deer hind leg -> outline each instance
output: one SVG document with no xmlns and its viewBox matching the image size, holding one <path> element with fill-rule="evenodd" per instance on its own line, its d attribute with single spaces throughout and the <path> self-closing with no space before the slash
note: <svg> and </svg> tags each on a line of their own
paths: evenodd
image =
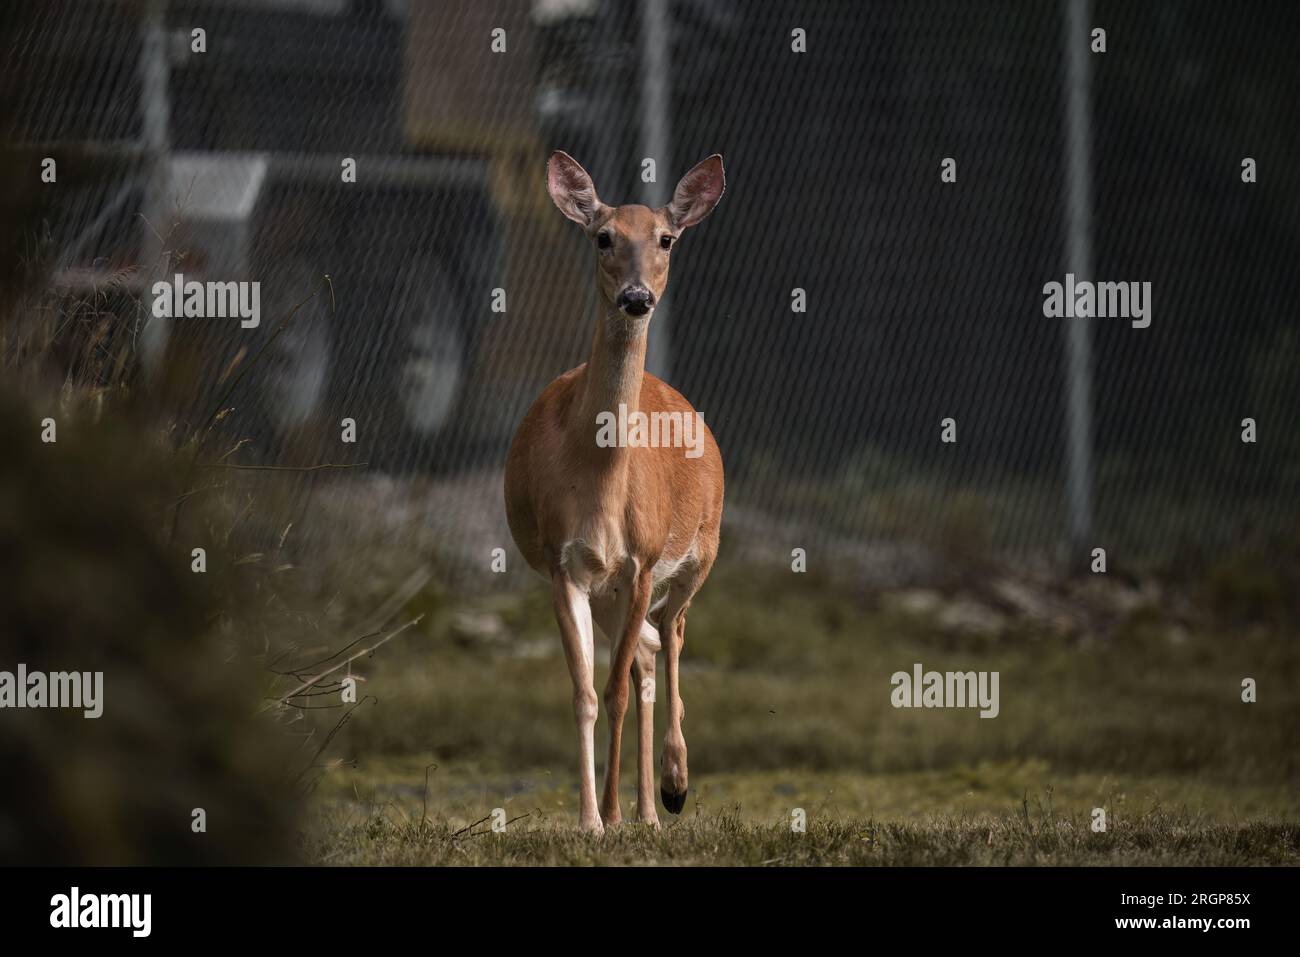
<svg viewBox="0 0 1300 957">
<path fill-rule="evenodd" d="M 586 592 L 569 580 L 562 570 L 557 568 L 552 573 L 552 593 L 554 609 L 573 686 L 573 704 L 578 731 L 579 753 L 580 829 L 600 835 L 604 829 L 597 807 L 595 782 L 594 727 L 598 712 L 598 701 L 594 687 L 594 636 L 590 603 Z"/>
<path fill-rule="evenodd" d="M 707 569 L 697 567 L 687 571 L 685 576 L 672 582 L 659 621 L 659 632 L 665 657 L 665 671 L 668 699 L 668 725 L 662 755 L 661 796 L 665 809 L 674 814 L 680 814 L 685 805 L 688 783 L 687 750 L 681 724 L 685 713 L 679 685 L 679 659 L 684 643 L 686 614 L 692 598 L 707 573 Z"/>
</svg>

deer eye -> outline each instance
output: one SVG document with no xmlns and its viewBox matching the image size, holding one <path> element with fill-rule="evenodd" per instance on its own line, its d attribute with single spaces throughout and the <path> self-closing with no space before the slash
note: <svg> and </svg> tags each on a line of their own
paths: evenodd
<svg viewBox="0 0 1300 957">
<path fill-rule="evenodd" d="M 670 249 L 674 241 L 674 237 L 668 234 L 664 234 L 660 239 L 660 245 L 662 249 L 666 250 Z"/>
<path fill-rule="evenodd" d="M 598 249 L 606 250 L 611 248 L 612 244 L 612 240 L 608 232 L 603 232 L 603 231 L 597 234 L 596 241 Z"/>
</svg>

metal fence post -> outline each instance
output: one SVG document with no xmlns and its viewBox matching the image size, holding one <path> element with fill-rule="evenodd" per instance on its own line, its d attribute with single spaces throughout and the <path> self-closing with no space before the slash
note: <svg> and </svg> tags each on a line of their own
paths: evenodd
<svg viewBox="0 0 1300 957">
<path fill-rule="evenodd" d="M 641 0 L 640 13 L 642 70 L 640 79 L 641 101 L 641 142 L 643 155 L 656 159 L 656 182 L 642 183 L 642 203 L 652 209 L 667 203 L 674 173 L 671 154 L 671 17 L 668 0 Z M 646 365 L 650 372 L 662 379 L 668 379 L 670 350 L 670 314 L 666 304 L 662 303 L 655 310 L 654 334 L 649 339 Z"/>
<path fill-rule="evenodd" d="M 1089 48 L 1091 0 L 1065 0 L 1064 35 L 1065 52 L 1064 103 L 1066 128 L 1065 195 L 1066 269 L 1081 279 L 1093 279 L 1091 231 L 1091 54 Z M 1066 436 L 1070 563 L 1076 567 L 1085 561 L 1090 550 L 1093 520 L 1090 326 L 1086 320 L 1066 319 Z"/>
<path fill-rule="evenodd" d="M 151 303 L 150 289 L 162 272 L 166 223 L 169 170 L 169 53 L 165 22 L 166 0 L 148 0 L 144 7 L 141 26 L 142 42 L 140 67 L 143 158 L 146 168 L 141 230 L 141 269 L 147 280 L 142 302 Z M 156 370 L 165 352 L 171 320 L 150 315 L 145 315 L 141 333 L 142 353 L 147 368 Z"/>
</svg>

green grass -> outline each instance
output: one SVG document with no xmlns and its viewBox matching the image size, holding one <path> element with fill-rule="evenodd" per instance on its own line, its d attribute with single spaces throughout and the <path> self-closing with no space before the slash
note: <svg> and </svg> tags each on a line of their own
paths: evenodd
<svg viewBox="0 0 1300 957">
<path fill-rule="evenodd" d="M 1300 651 L 1278 627 L 1175 630 L 1154 610 L 1141 611 L 1106 635 L 1084 641 L 1021 630 L 993 639 L 949 633 L 932 622 L 875 609 L 863 599 L 789 573 L 783 581 L 769 573 L 767 578 L 718 575 L 692 607 L 681 676 L 693 772 L 801 768 L 881 773 L 1036 759 L 1073 772 L 1206 775 L 1226 780 L 1300 781 L 1300 754 L 1292 744 L 1300 716 Z M 487 768 L 570 767 L 574 745 L 570 684 L 541 584 L 525 593 L 488 596 L 477 602 L 473 627 L 465 625 L 465 606 L 425 597 L 410 610 L 428 612 L 421 631 L 403 637 L 366 664 L 365 691 L 379 699 L 355 718 L 340 738 L 343 754 L 368 756 L 431 753 L 443 762 L 472 762 Z M 890 705 L 890 675 L 915 663 L 937 670 L 998 670 L 1002 713 L 989 721 L 968 710 L 899 710 Z M 1245 705 L 1239 696 L 1243 676 L 1259 682 L 1259 702 Z M 663 694 L 656 725 L 664 727 Z"/>
<path fill-rule="evenodd" d="M 1122 781 L 1101 776 L 1059 776 L 1037 763 L 891 775 L 787 771 L 719 774 L 702 784 L 679 819 L 660 811 L 664 825 L 659 832 L 629 821 L 594 839 L 576 832 L 577 798 L 569 776 L 545 771 L 506 776 L 467 766 L 429 768 L 427 792 L 424 783 L 428 760 L 411 758 L 334 774 L 318 796 L 307 830 L 307 860 L 330 865 L 565 865 L 576 864 L 663 865 L 994 864 L 1047 865 L 1168 864 L 1191 865 L 1300 864 L 1300 825 L 1295 824 L 1298 796 L 1285 789 L 1203 784 L 1177 777 Z M 1107 810 L 1107 830 L 1099 834 L 1091 829 L 1093 807 Z M 491 817 L 499 807 L 508 823 L 503 834 L 492 832 Z M 805 812 L 806 832 L 792 830 L 795 808 Z M 633 809 L 633 794 L 623 794 L 625 815 Z"/>
<path fill-rule="evenodd" d="M 334 833 L 322 862 L 333 865 L 429 866 L 578 866 L 595 865 L 826 866 L 1110 865 L 1193 866 L 1294 865 L 1300 862 L 1300 830 L 1295 825 L 1255 822 L 1236 825 L 1210 824 L 1173 815 L 1155 815 L 1121 825 L 1104 834 L 1092 833 L 1083 819 L 1063 819 L 1031 831 L 1015 816 L 950 819 L 913 823 L 847 819 L 813 822 L 802 835 L 780 825 L 750 825 L 731 815 L 721 813 L 687 821 L 660 832 L 629 824 L 600 839 L 588 838 L 561 824 L 514 824 L 502 835 L 482 831 L 456 835 L 448 825 L 396 825 L 381 818 L 344 826 Z"/>
<path fill-rule="evenodd" d="M 330 752 L 351 762 L 321 772 L 304 835 L 306 858 L 328 864 L 764 864 L 1300 864 L 1300 760 L 1293 743 L 1300 712 L 1300 653 L 1278 623 L 1177 629 L 1159 608 L 1143 608 L 1091 638 L 1067 638 L 1014 626 L 995 638 L 953 633 L 930 618 L 901 615 L 882 603 L 800 575 L 718 573 L 691 611 L 682 678 L 692 789 L 685 815 L 675 819 L 661 808 L 662 833 L 627 823 L 597 842 L 576 833 L 575 745 L 569 683 L 543 587 L 453 602 L 433 590 L 416 597 L 406 611 L 427 615 L 418 630 L 365 665 L 363 691 L 375 698 L 346 725 Z M 889 675 L 918 661 L 928 669 L 997 670 L 1001 675 L 1001 714 L 989 721 L 970 711 L 893 709 Z M 625 727 L 624 784 L 634 781 L 634 722 Z M 1242 703 L 1239 683 L 1248 675 L 1259 682 L 1259 702 Z M 513 820 L 505 834 L 493 834 L 486 822 L 497 807 Z M 1089 827 L 1094 807 L 1106 808 L 1110 828 L 1100 835 Z M 807 833 L 790 832 L 794 808 L 807 812 Z M 623 815 L 633 815 L 633 794 L 624 789 Z M 661 696 L 656 745 L 664 727 Z"/>
</svg>

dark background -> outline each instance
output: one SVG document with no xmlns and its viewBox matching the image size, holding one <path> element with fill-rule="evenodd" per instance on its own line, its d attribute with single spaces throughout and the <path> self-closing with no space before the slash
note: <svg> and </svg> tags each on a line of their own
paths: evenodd
<svg viewBox="0 0 1300 957">
<path fill-rule="evenodd" d="M 675 265 L 664 329 L 668 377 L 705 415 L 722 443 L 736 499 L 820 533 L 893 538 L 906 525 L 924 539 L 958 495 L 980 503 L 978 523 L 1000 548 L 1051 549 L 1065 536 L 1065 321 L 1042 317 L 1042 284 L 1065 277 L 1064 7 L 1051 3 L 767 3 L 671 2 L 671 154 L 665 184 L 711 151 L 725 155 L 729 192 L 717 215 L 687 240 Z M 436 64 L 480 29 L 463 4 L 233 2 L 168 4 L 169 29 L 206 26 L 210 52 L 173 58 L 170 116 L 171 149 L 215 155 L 263 150 L 281 166 L 257 207 L 253 267 L 287 304 L 315 273 L 330 273 L 339 305 L 328 332 L 328 378 L 303 433 L 328 436 L 338 415 L 370 416 L 362 457 L 390 471 L 447 474 L 499 466 L 514 423 L 548 379 L 586 357 L 588 283 L 582 243 L 542 201 L 522 214 L 501 196 L 499 170 L 510 164 L 512 189 L 541 196 L 541 162 L 553 147 L 584 161 L 610 203 L 640 196 L 641 23 L 637 4 L 592 3 L 551 20 L 534 10 L 530 32 L 514 34 L 513 61 L 475 60 L 478 127 L 429 139 L 404 131 L 402 104 L 412 63 Z M 1300 11 L 1284 4 L 1095 3 L 1090 22 L 1107 30 L 1107 53 L 1090 55 L 1094 278 L 1153 283 L 1153 323 L 1143 331 L 1116 320 L 1090 321 L 1096 538 L 1148 555 L 1228 545 L 1292 518 L 1300 465 L 1296 260 L 1300 189 L 1288 168 L 1295 151 Z M 113 3 L 47 3 L 12 35 L 5 74 L 16 108 L 9 138 L 31 144 L 95 143 L 125 169 L 140 168 L 128 145 L 140 135 L 139 7 Z M 401 389 L 411 338 L 392 276 L 408 262 L 421 274 L 436 265 L 444 317 L 434 329 L 461 366 L 455 411 L 421 431 L 403 420 Z M 478 178 L 396 178 L 352 192 L 301 173 L 298 161 L 363 153 L 468 163 Z M 231 433 L 252 435 L 259 461 L 281 461 L 293 444 L 273 427 L 274 391 L 240 395 Z M 49 213 L 55 248 L 100 210 L 103 188 Z M 238 348 L 202 329 L 198 381 L 210 381 Z M 118 217 L 119 229 L 89 246 L 102 257 L 132 258 L 130 218 Z M 422 9 L 439 24 L 431 47 L 407 48 L 409 25 Z M 501 285 L 521 304 L 504 318 L 489 312 L 487 291 Z M 907 509 L 863 498 L 880 487 L 896 487 Z M 940 419 L 959 422 L 957 446 L 938 443 Z M 1244 416 L 1259 422 L 1259 445 L 1239 442 Z M 1257 159 L 1259 182 L 1241 183 L 1242 157 Z M 942 158 L 957 159 L 958 183 L 940 182 Z M 808 53 L 790 52 L 793 26 L 807 30 Z M 792 288 L 807 290 L 808 313 L 789 311 Z M 522 125 L 530 132 L 526 147 L 500 145 Z"/>
</svg>

